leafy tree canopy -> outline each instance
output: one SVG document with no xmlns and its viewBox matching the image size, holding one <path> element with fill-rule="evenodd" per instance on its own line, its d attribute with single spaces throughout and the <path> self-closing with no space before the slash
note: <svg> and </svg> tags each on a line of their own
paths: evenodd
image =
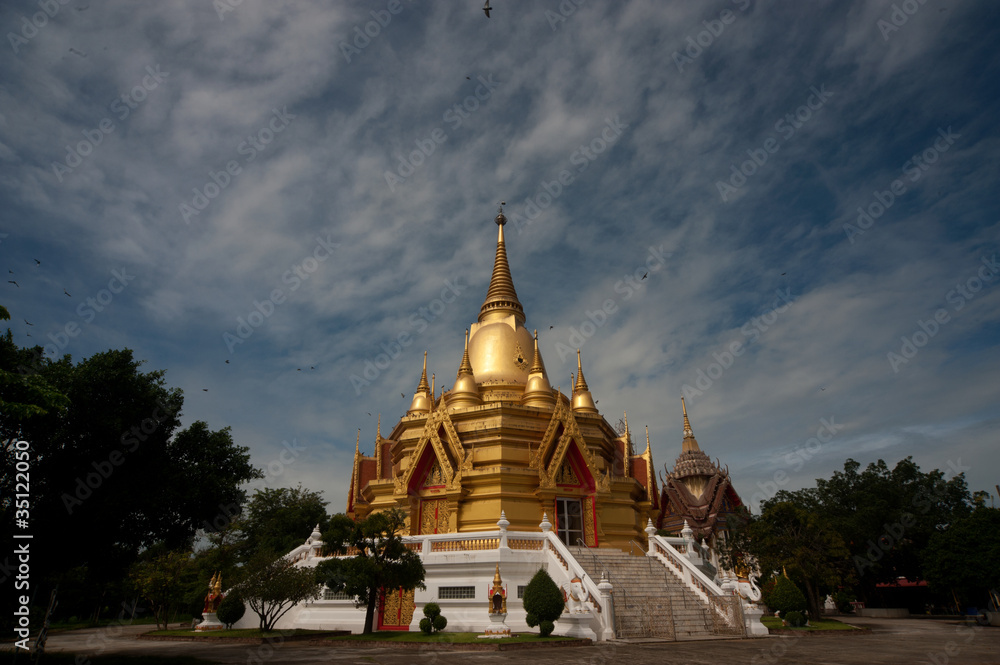
<svg viewBox="0 0 1000 665">
<path fill-rule="evenodd" d="M 243 580 L 229 592 L 237 594 L 259 617 L 259 628 L 264 631 L 272 631 L 278 620 L 298 603 L 317 598 L 321 593 L 321 586 L 316 582 L 314 570 L 306 568 L 296 567 L 292 561 L 272 552 L 258 552 L 245 567 Z"/>
<path fill-rule="evenodd" d="M 1000 510 L 980 506 L 968 516 L 957 521 L 945 531 L 933 535 L 923 557 L 928 583 L 932 589 L 944 592 L 954 591 L 963 601 L 985 605 L 988 590 L 1000 591 Z"/>
<path fill-rule="evenodd" d="M 342 592 L 355 597 L 356 607 L 366 607 L 365 633 L 372 633 L 375 608 L 380 592 L 399 589 L 410 590 L 416 588 L 424 589 L 424 567 L 418 555 L 406 548 L 399 534 L 405 522 L 402 511 L 394 509 L 376 513 L 356 522 L 343 514 L 333 515 L 322 538 L 328 554 L 341 555 L 356 551 L 356 556 L 332 558 L 322 562 L 316 568 L 317 580 L 335 592 Z"/>
<path fill-rule="evenodd" d="M 327 501 L 322 498 L 322 493 L 303 489 L 301 485 L 295 488 L 284 488 L 255 490 L 238 522 L 242 540 L 240 547 L 243 559 L 248 560 L 256 551 L 271 551 L 285 554 L 301 544 L 319 523 L 321 533 L 328 528 L 329 518 L 326 512 Z"/>
</svg>

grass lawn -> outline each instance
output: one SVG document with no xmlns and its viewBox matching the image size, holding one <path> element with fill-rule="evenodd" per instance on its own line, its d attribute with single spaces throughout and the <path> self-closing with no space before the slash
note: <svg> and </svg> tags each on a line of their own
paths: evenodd
<svg viewBox="0 0 1000 665">
<path fill-rule="evenodd" d="M 761 623 L 770 630 L 779 629 L 785 629 L 795 631 L 811 632 L 816 631 L 846 631 L 859 630 L 857 628 L 833 619 L 823 619 L 811 621 L 809 627 L 794 628 L 782 625 L 782 620 L 772 616 L 765 616 L 761 618 Z"/>
<path fill-rule="evenodd" d="M 369 634 L 358 634 L 330 637 L 329 640 L 382 641 L 425 643 L 480 643 L 495 640 L 481 640 L 477 638 L 480 633 L 462 632 L 453 632 L 435 633 L 427 635 L 420 631 L 382 631 Z M 534 642 L 543 643 L 570 640 L 575 638 L 552 636 L 542 638 L 535 634 L 517 634 L 512 637 L 499 639 L 494 641 L 506 643 Z"/>
<path fill-rule="evenodd" d="M 105 656 L 81 657 L 80 663 L 91 663 L 95 665 L 202 665 L 216 662 L 193 657 L 168 657 L 109 655 Z M 77 662 L 77 656 L 71 653 L 51 653 L 45 652 L 42 663 L 57 665 L 72 665 Z M 14 663 L 14 653 L 5 651 L 0 653 L 0 664 L 4 665 Z M 18 656 L 17 663 L 21 665 L 27 665 L 30 661 L 30 657 L 23 653 Z"/>
<path fill-rule="evenodd" d="M 157 630 L 144 634 L 156 636 L 171 636 L 194 637 L 208 639 L 224 637 L 247 638 L 267 638 L 286 637 L 317 633 L 325 633 L 330 631 L 303 629 L 292 629 L 265 631 L 258 629 L 226 629 L 207 631 L 197 631 L 190 629 L 172 629 L 168 630 Z"/>
</svg>

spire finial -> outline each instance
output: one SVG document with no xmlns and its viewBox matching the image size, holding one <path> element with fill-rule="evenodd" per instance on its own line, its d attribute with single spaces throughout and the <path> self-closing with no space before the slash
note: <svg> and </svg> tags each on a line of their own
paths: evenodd
<svg viewBox="0 0 1000 665">
<path fill-rule="evenodd" d="M 417 392 L 428 392 L 429 388 L 427 381 L 426 373 L 427 365 L 427 357 L 428 353 L 426 350 L 424 353 L 422 373 L 421 376 L 420 381 L 417 388 Z"/>
<path fill-rule="evenodd" d="M 545 374 L 545 369 L 539 349 L 537 328 L 534 332 L 534 358 L 533 363 L 529 371 L 529 375 L 537 373 Z"/>
<path fill-rule="evenodd" d="M 381 437 L 380 426 L 381 415 L 379 412 L 378 417 L 377 424 L 376 443 L 380 442 Z"/>
<path fill-rule="evenodd" d="M 458 372 L 458 376 L 460 377 L 464 375 L 472 375 L 473 373 L 469 356 L 468 346 L 469 342 L 469 330 L 465 329 L 465 346 L 462 360 Z"/>
<path fill-rule="evenodd" d="M 576 383 L 574 387 L 574 392 L 579 391 L 588 391 L 589 389 L 583 374 L 580 349 L 577 349 L 578 369 L 576 379 Z"/>
<path fill-rule="evenodd" d="M 430 412 L 434 412 L 436 405 L 436 401 L 435 378 L 435 374 L 432 373 L 431 381 L 430 396 Z"/>
<path fill-rule="evenodd" d="M 360 428 L 358 428 L 357 434 L 356 447 L 355 453 L 356 457 L 359 453 L 360 437 Z"/>
<path fill-rule="evenodd" d="M 648 431 L 648 424 L 645 428 L 646 440 L 646 453 L 648 454 L 650 451 L 650 441 Z"/>
<path fill-rule="evenodd" d="M 684 428 L 683 434 L 684 438 L 682 446 L 682 452 L 696 451 L 700 450 L 699 446 L 695 437 L 687 414 L 685 401 L 683 395 L 681 399 L 682 403 L 683 420 Z"/>
<path fill-rule="evenodd" d="M 505 202 L 500 202 L 500 211 L 494 220 L 498 226 L 498 239 L 494 267 L 489 288 L 479 316 L 478 321 L 483 322 L 487 315 L 493 312 L 498 312 L 505 316 L 513 314 L 522 326 L 524 322 L 523 307 L 519 301 L 514 287 L 507 258 L 503 228 L 507 220 L 502 211 Z"/>
</svg>

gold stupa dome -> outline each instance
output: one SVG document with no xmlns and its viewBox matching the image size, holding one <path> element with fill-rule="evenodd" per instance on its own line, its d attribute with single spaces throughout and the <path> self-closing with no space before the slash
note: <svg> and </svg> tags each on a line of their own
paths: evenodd
<svg viewBox="0 0 1000 665">
<path fill-rule="evenodd" d="M 507 220 L 501 210 L 495 219 L 498 226 L 498 237 L 495 263 L 490 285 L 477 322 L 471 325 L 468 353 L 477 384 L 510 385 L 525 386 L 533 359 L 533 340 L 531 334 L 524 326 L 525 318 L 522 306 L 518 299 L 511 276 L 505 248 L 504 227 Z"/>
</svg>

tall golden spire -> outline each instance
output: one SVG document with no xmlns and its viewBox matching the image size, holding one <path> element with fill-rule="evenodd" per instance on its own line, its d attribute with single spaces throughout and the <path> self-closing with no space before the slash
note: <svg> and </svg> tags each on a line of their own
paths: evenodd
<svg viewBox="0 0 1000 665">
<path fill-rule="evenodd" d="M 436 409 L 436 402 L 435 375 L 436 374 L 432 373 L 431 381 L 430 394 L 430 404 L 429 411 L 432 412 Z"/>
<path fill-rule="evenodd" d="M 487 315 L 494 312 L 501 312 L 504 316 L 513 314 L 517 322 L 523 325 L 525 318 L 522 306 L 518 299 L 511 276 L 505 247 L 504 232 L 504 226 L 507 220 L 502 211 L 502 203 L 495 221 L 498 226 L 498 237 L 494 268 L 489 288 L 479 316 L 478 321 L 483 322 Z"/>
<path fill-rule="evenodd" d="M 355 453 L 355 457 L 359 456 L 360 454 L 359 446 L 360 444 L 360 427 L 357 432 L 356 448 Z"/>
<path fill-rule="evenodd" d="M 377 423 L 377 429 L 375 441 L 376 474 L 376 478 L 382 478 L 382 440 L 380 426 L 381 415 L 379 412 Z"/>
<path fill-rule="evenodd" d="M 701 450 L 694 435 L 688 416 L 686 409 L 686 405 L 683 397 L 681 398 L 682 404 L 684 431 L 683 432 L 684 437 L 682 445 L 682 452 L 699 451 Z"/>
<path fill-rule="evenodd" d="M 573 389 L 572 404 L 572 410 L 579 412 L 597 413 L 598 411 L 583 374 L 582 367 L 582 363 L 579 349 L 577 349 L 578 363 L 578 369 L 576 377 L 576 382 Z"/>
</svg>

